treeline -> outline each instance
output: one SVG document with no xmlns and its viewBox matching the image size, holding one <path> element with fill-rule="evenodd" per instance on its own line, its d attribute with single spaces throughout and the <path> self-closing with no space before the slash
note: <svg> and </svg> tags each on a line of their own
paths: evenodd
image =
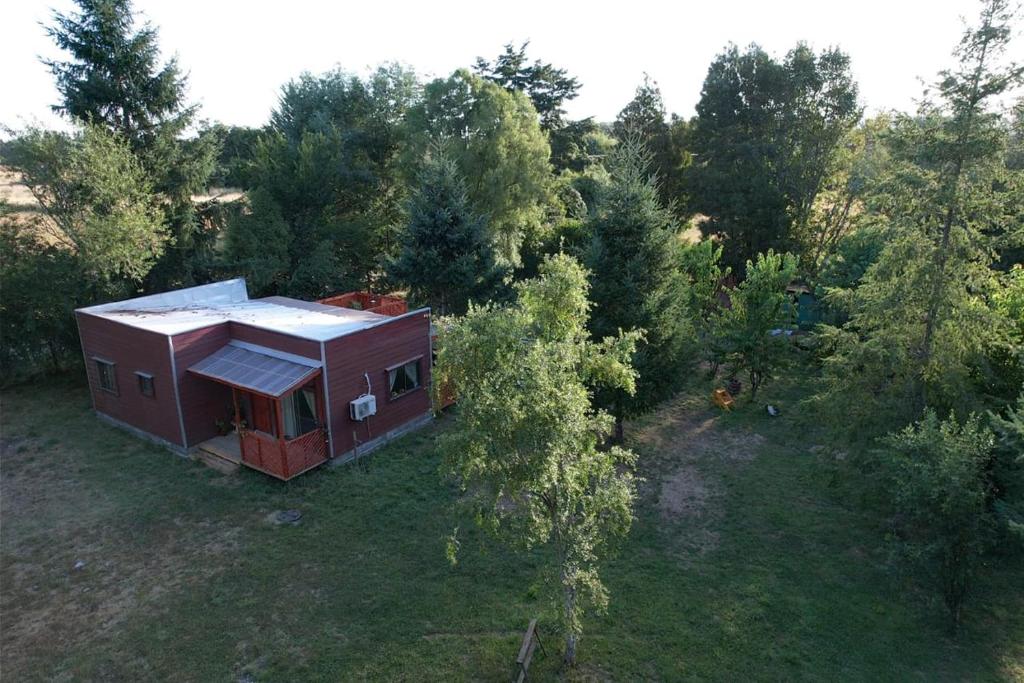
<svg viewBox="0 0 1024 683">
<path fill-rule="evenodd" d="M 1009 538 L 1024 528 L 1020 455 L 1024 436 L 1024 103 L 1000 109 L 1021 83 L 1022 69 L 1006 60 L 1013 19 L 1003 0 L 984 1 L 980 18 L 914 113 L 892 112 L 865 119 L 846 53 L 799 44 L 780 59 L 757 47 L 728 47 L 710 64 L 694 117 L 669 116 L 656 83 L 646 77 L 613 123 L 568 119 L 564 108 L 583 85 L 563 69 L 527 56 L 527 43 L 428 83 L 408 67 L 389 63 L 364 76 L 340 71 L 300 76 L 283 86 L 277 106 L 262 129 L 200 124 L 184 97 L 185 80 L 175 62 L 159 63 L 155 29 L 135 26 L 129 0 L 82 0 L 79 14 L 54 16 L 49 32 L 69 60 L 49 63 L 74 132 L 20 131 L 3 149 L 3 164 L 19 172 L 41 206 L 38 214 L 8 213 L 2 232 L 2 370 L 6 379 L 77 357 L 74 306 L 243 274 L 253 296 L 282 294 L 311 299 L 346 289 L 402 290 L 440 315 L 463 315 L 474 302 L 526 306 L 517 295 L 576 277 L 535 279 L 556 254 L 560 274 L 576 272 L 567 257 L 586 268 L 585 307 L 567 305 L 596 342 L 632 330 L 634 383 L 615 380 L 592 390 L 618 426 L 671 394 L 698 363 L 748 384 L 751 397 L 798 355 L 821 372 L 821 391 L 808 405 L 882 450 L 863 470 L 878 479 L 898 522 L 894 535 L 931 564 L 957 617 L 971 568 L 993 538 Z M 793 341 L 794 289 L 817 301 L 815 334 Z M 237 203 L 194 199 L 212 184 L 239 186 L 245 194 Z M 681 235 L 694 226 L 705 239 L 690 244 Z"/>
</svg>

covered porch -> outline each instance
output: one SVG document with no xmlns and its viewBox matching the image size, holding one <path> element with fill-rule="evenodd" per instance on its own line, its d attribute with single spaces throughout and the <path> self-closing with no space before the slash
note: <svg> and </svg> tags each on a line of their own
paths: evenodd
<svg viewBox="0 0 1024 683">
<path fill-rule="evenodd" d="M 242 464 L 283 480 L 287 480 L 323 463 L 328 459 L 329 449 L 326 425 L 326 407 L 320 363 L 314 360 L 242 342 L 233 341 L 188 369 L 191 373 L 231 387 L 235 433 L 228 438 L 237 439 L 238 456 Z M 215 445 L 222 450 L 233 451 L 223 440 Z"/>
</svg>

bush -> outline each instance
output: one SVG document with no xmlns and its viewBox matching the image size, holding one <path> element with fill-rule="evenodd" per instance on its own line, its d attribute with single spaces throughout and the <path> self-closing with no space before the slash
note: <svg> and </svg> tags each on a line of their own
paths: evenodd
<svg viewBox="0 0 1024 683">
<path fill-rule="evenodd" d="M 901 554 L 918 566 L 939 586 L 950 617 L 952 630 L 957 631 L 975 566 L 986 546 L 993 519 L 987 503 L 991 488 L 987 474 L 994 444 L 993 433 L 980 425 L 980 417 L 973 413 L 962 426 L 952 414 L 944 421 L 939 420 L 934 411 L 927 410 L 922 420 L 884 438 L 889 457 L 883 461 L 890 473 L 890 495 L 896 514 L 895 541 Z"/>
</svg>

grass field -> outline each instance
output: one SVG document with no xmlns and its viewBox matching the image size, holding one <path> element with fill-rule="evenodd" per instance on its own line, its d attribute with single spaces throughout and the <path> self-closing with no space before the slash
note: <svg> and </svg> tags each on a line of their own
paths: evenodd
<svg viewBox="0 0 1024 683">
<path fill-rule="evenodd" d="M 227 477 L 125 435 L 93 418 L 86 389 L 69 379 L 4 391 L 0 496 L 3 679 L 232 681 L 363 680 L 507 680 L 526 622 L 539 615 L 542 629 L 553 620 L 535 576 L 545 556 L 516 557 L 493 545 L 450 511 L 457 491 L 440 480 L 432 438 L 452 422 L 450 418 L 395 443 L 358 465 L 321 469 L 286 485 L 250 471 Z M 943 610 L 918 585 L 889 567 L 879 522 L 836 484 L 836 445 L 817 440 L 813 426 L 799 422 L 795 402 L 805 389 L 796 382 L 767 388 L 765 398 L 783 406 L 783 416 L 770 420 L 752 406 L 724 416 L 708 407 L 701 383 L 628 431 L 645 476 L 636 524 L 620 555 L 606 565 L 611 604 L 608 614 L 588 618 L 574 680 L 1024 680 L 1024 564 L 1018 555 L 988 565 L 980 578 L 959 639 L 947 638 Z M 549 654 L 536 660 L 536 681 L 556 677 L 558 639 L 548 636 Z M 459 524 L 463 555 L 454 569 L 444 559 L 444 536 Z M 274 511 L 292 508 L 304 514 L 297 527 L 270 524 Z"/>
</svg>

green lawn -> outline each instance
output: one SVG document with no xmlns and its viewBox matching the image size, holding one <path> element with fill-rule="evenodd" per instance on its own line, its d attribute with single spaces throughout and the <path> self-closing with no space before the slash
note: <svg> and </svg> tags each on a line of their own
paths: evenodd
<svg viewBox="0 0 1024 683">
<path fill-rule="evenodd" d="M 542 629 L 553 620 L 535 576 L 545 556 L 515 557 L 485 539 L 450 510 L 456 491 L 440 480 L 433 438 L 451 419 L 392 444 L 358 465 L 321 469 L 284 485 L 252 471 L 226 477 L 102 424 L 91 413 L 87 391 L 78 383 L 59 381 L 5 391 L 2 397 L 2 572 L 0 666 L 5 680 L 59 679 L 68 680 L 506 680 L 528 619 L 539 615 Z M 767 388 L 764 398 L 783 405 L 783 415 L 772 420 L 751 406 L 725 416 L 709 408 L 703 384 L 628 430 L 645 478 L 637 522 L 621 553 L 604 572 L 612 600 L 608 614 L 588 618 L 576 677 L 588 680 L 1024 680 L 1024 564 L 1019 556 L 992 561 L 980 578 L 959 639 L 947 638 L 942 608 L 921 587 L 889 566 L 880 522 L 854 500 L 830 464 L 837 450 L 801 419 L 796 404 L 804 389 L 797 383 Z M 536 664 L 537 680 L 556 677 L 558 643 L 552 635 Z M 463 553 L 455 569 L 444 558 L 444 537 L 458 523 Z M 304 513 L 299 526 L 277 526 L 266 521 L 274 511 L 291 508 Z"/>
</svg>

